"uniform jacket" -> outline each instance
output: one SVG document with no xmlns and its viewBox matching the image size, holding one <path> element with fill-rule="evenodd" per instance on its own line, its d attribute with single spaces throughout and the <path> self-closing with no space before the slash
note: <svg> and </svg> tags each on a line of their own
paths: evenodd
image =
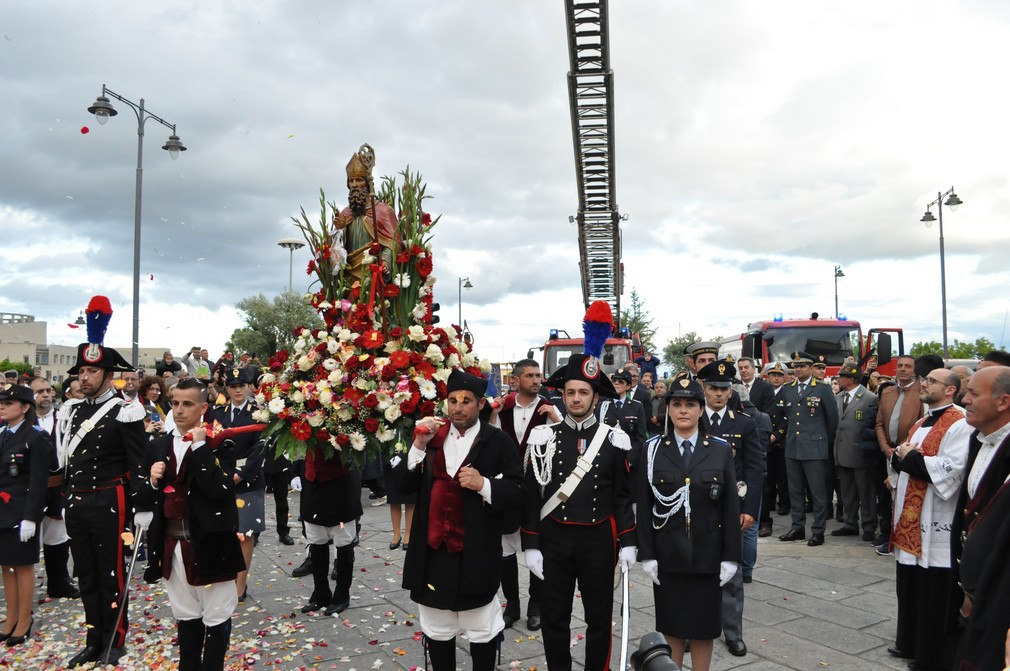
<svg viewBox="0 0 1010 671">
<path fill-rule="evenodd" d="M 239 495 L 251 491 L 264 490 L 265 480 L 263 476 L 264 452 L 263 444 L 260 438 L 260 432 L 237 435 L 234 440 L 235 472 L 243 479 L 235 487 L 235 493 Z M 250 400 L 241 410 L 236 411 L 234 420 L 231 416 L 231 404 L 216 406 L 208 412 L 206 422 L 218 422 L 225 428 L 246 426 L 258 423 L 252 418 L 253 404 Z"/>
<path fill-rule="evenodd" d="M 482 422 L 479 431 L 463 464 L 474 468 L 491 483 L 491 504 L 486 503 L 478 492 L 463 489 L 464 544 L 460 585 L 465 592 L 459 598 L 493 597 L 499 588 L 502 550 L 501 538 L 504 516 L 508 511 L 518 509 L 523 505 L 524 487 L 519 457 L 514 443 L 503 431 Z M 403 494 L 417 496 L 412 528 L 418 541 L 410 543 L 405 559 L 402 586 L 413 593 L 426 590 L 426 570 L 438 571 L 438 567 L 425 567 L 429 554 L 426 540 L 429 516 L 439 512 L 430 510 L 430 499 L 433 481 L 434 459 L 448 435 L 450 424 L 446 423 L 429 442 L 424 460 L 411 472 L 406 455 L 398 457 L 392 471 L 394 482 Z"/>
<path fill-rule="evenodd" d="M 867 456 L 875 456 L 879 448 L 877 441 L 876 429 L 878 409 L 877 397 L 860 384 L 850 392 L 851 397 L 847 408 L 843 409 L 844 391 L 836 397 L 839 415 L 839 419 L 834 442 L 836 465 L 848 468 L 868 468 Z"/>
<path fill-rule="evenodd" d="M 142 405 L 119 398 L 119 406 L 106 413 L 84 437 L 77 446 L 72 455 L 67 456 L 65 450 L 84 422 L 94 417 L 105 402 L 103 394 L 103 400 L 93 404 L 85 400 L 72 399 L 61 407 L 60 414 L 67 413 L 68 427 L 62 434 L 60 441 L 61 463 L 65 464 L 66 486 L 70 489 L 94 489 L 108 486 L 128 477 L 134 491 L 138 481 L 148 440 L 143 421 L 146 413 Z"/>
<path fill-rule="evenodd" d="M 829 459 L 831 454 L 831 445 L 836 433 L 838 420 L 838 407 L 830 385 L 811 377 L 803 394 L 799 394 L 799 380 L 784 386 L 777 396 L 776 411 L 785 417 L 786 432 L 785 457 L 800 460 L 814 460 Z"/>
<path fill-rule="evenodd" d="M 711 411 L 706 407 L 701 420 L 701 429 L 706 435 L 720 437 L 730 445 L 734 464 L 734 478 L 731 483 L 735 490 L 738 482 L 746 483 L 746 493 L 741 502 L 740 512 L 751 516 L 756 520 L 759 515 L 766 468 L 766 457 L 765 448 L 759 434 L 756 420 L 738 411 L 731 410 L 727 407 L 720 423 L 719 430 L 712 432 L 710 425 Z"/>
<path fill-rule="evenodd" d="M 894 385 L 887 387 L 882 393 L 880 398 L 876 426 L 876 436 L 880 448 L 895 447 L 906 439 L 912 426 L 925 414 L 923 403 L 919 401 L 920 385 L 918 381 L 914 381 L 905 393 L 905 397 L 902 403 L 901 412 L 898 424 L 898 443 L 891 444 L 888 438 L 888 431 L 893 410 L 898 398 L 898 387 Z"/>
<path fill-rule="evenodd" d="M 0 495 L 0 529 L 9 529 L 18 527 L 23 519 L 39 523 L 44 516 L 47 491 L 47 485 L 54 449 L 47 434 L 26 419 L 14 434 L 10 435 L 7 426 L 0 428 Z"/>
<path fill-rule="evenodd" d="M 578 525 L 593 525 L 613 521 L 618 539 L 622 546 L 635 546 L 635 521 L 630 490 L 629 469 L 625 450 L 613 443 L 614 435 L 612 429 L 593 462 L 593 467 L 575 490 L 567 502 L 560 503 L 549 515 L 556 523 Z M 587 450 L 600 424 L 594 420 L 591 425 L 580 430 L 576 428 L 571 419 L 566 417 L 565 421 L 540 430 L 553 432 L 556 448 L 551 466 L 551 479 L 543 489 L 536 480 L 533 465 L 525 462 L 527 504 L 522 529 L 523 549 L 539 549 L 540 511 L 543 504 L 560 488 L 574 468 L 580 456 L 579 441 L 584 439 Z M 531 445 L 536 438 L 531 437 Z"/>
<path fill-rule="evenodd" d="M 642 467 L 636 477 L 640 480 L 636 490 L 638 515 L 641 522 L 638 529 L 638 559 L 642 561 L 654 559 L 658 561 L 660 572 L 718 574 L 721 561 L 739 562 L 741 558 L 740 508 L 736 490 L 736 470 L 730 445 L 719 438 L 706 435 L 702 429 L 689 466 L 686 470 L 674 434 L 653 437 L 646 445 Z M 664 525 L 654 514 L 655 498 L 652 485 L 664 496 L 670 496 L 685 484 L 687 478 L 691 479 L 690 490 L 691 513 L 689 536 L 684 509 L 669 517 Z M 650 483 L 648 455 L 655 452 L 654 458 Z M 659 507 L 660 513 L 668 509 Z"/>
<path fill-rule="evenodd" d="M 192 529 L 195 577 L 203 584 L 230 579 L 237 572 L 246 568 L 237 536 L 238 516 L 233 479 L 233 457 L 229 452 L 234 449 L 230 441 L 226 441 L 215 451 L 206 444 L 189 451 L 185 457 L 186 468 L 185 483 L 187 498 L 188 521 Z M 163 552 L 165 547 L 163 505 L 164 493 L 161 488 L 152 487 L 149 476 L 152 465 L 159 461 L 168 462 L 168 454 L 173 448 L 174 435 L 168 434 L 151 442 L 146 455 L 143 468 L 144 476 L 134 495 L 134 506 L 139 511 L 150 511 L 155 513 L 149 532 L 149 557 L 145 580 L 155 582 L 162 577 Z M 173 566 L 173 570 L 183 570 L 182 566 Z"/>
<path fill-rule="evenodd" d="M 626 400 L 622 399 L 621 409 L 617 407 L 616 401 L 609 399 L 603 399 L 597 406 L 597 418 L 612 426 L 620 425 L 630 438 L 632 446 L 627 455 L 630 468 L 636 468 L 640 460 L 641 452 L 647 438 L 647 432 L 648 414 L 643 404 L 636 399 Z"/>
</svg>

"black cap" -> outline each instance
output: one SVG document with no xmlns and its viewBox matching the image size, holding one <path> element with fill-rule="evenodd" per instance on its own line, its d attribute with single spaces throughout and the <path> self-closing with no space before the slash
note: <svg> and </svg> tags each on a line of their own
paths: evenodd
<svg viewBox="0 0 1010 671">
<path fill-rule="evenodd" d="M 573 380 L 583 381 L 589 383 L 599 395 L 608 398 L 617 398 L 618 395 L 610 379 L 601 371 L 599 359 L 586 354 L 572 354 L 565 366 L 556 370 L 544 384 L 549 387 L 557 389 L 563 388 L 565 382 Z"/>
<path fill-rule="evenodd" d="M 858 380 L 862 380 L 862 374 L 859 368 L 855 363 L 848 362 L 843 364 L 837 374 L 838 377 L 847 377 Z"/>
<path fill-rule="evenodd" d="M 92 343 L 79 343 L 76 364 L 68 371 L 68 375 L 77 375 L 81 366 L 91 366 L 107 370 L 122 372 L 134 372 L 135 370 L 115 349 Z"/>
<path fill-rule="evenodd" d="M 624 370 L 619 370 L 621 371 L 616 372 L 611 376 L 611 380 L 615 382 L 617 381 L 621 381 L 630 385 L 632 381 L 632 375 L 628 372 Z"/>
<path fill-rule="evenodd" d="M 487 381 L 481 378 L 462 371 L 458 369 L 454 369 L 450 374 L 447 381 L 446 388 L 448 393 L 452 393 L 458 391 L 471 391 L 477 399 L 482 398 L 486 392 L 487 388 Z"/>
<path fill-rule="evenodd" d="M 34 392 L 30 388 L 23 385 L 15 384 L 6 384 L 0 391 L 0 401 L 10 400 L 23 402 L 35 406 Z"/>
<path fill-rule="evenodd" d="M 736 369 L 732 362 L 724 360 L 719 360 L 706 365 L 698 371 L 698 378 L 705 383 L 717 387 L 727 388 L 732 386 L 732 382 L 736 375 Z"/>
<path fill-rule="evenodd" d="M 245 384 L 253 384 L 254 382 L 251 378 L 251 372 L 244 368 L 236 368 L 229 369 L 226 376 L 226 386 L 240 385 Z"/>
<path fill-rule="evenodd" d="M 667 402 L 676 398 L 694 399 L 704 406 L 706 402 L 706 397 L 701 384 L 686 377 L 681 378 L 673 381 L 669 384 L 668 391 L 665 398 Z"/>
<path fill-rule="evenodd" d="M 800 365 L 811 365 L 815 362 L 813 356 L 805 352 L 796 351 L 792 354 L 791 363 L 793 367 Z"/>
</svg>

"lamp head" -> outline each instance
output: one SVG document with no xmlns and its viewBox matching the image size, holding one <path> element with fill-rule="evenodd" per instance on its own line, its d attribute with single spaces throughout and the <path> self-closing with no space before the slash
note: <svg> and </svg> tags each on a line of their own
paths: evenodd
<svg viewBox="0 0 1010 671">
<path fill-rule="evenodd" d="M 175 161 L 178 157 L 180 152 L 187 150 L 177 135 L 173 133 L 166 142 L 166 144 L 161 148 L 169 152 L 171 158 Z"/>
<path fill-rule="evenodd" d="M 103 126 L 109 118 L 118 114 L 117 110 L 112 106 L 108 98 L 103 95 L 98 97 L 94 103 L 86 109 L 88 112 L 94 114 L 98 123 Z"/>
<path fill-rule="evenodd" d="M 957 195 L 957 194 L 952 192 L 944 203 L 944 205 L 948 206 L 952 211 L 956 211 L 957 207 L 963 202 Z"/>
<path fill-rule="evenodd" d="M 926 224 L 926 227 L 929 228 L 936 219 L 928 208 L 920 221 Z"/>
</svg>

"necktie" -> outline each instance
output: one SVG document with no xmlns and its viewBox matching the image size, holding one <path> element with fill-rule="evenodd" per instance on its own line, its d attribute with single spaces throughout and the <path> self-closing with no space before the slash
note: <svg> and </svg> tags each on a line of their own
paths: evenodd
<svg viewBox="0 0 1010 671">
<path fill-rule="evenodd" d="M 617 410 L 619 411 L 622 409 L 623 405 L 623 401 L 621 400 L 617 400 L 616 403 Z"/>
<path fill-rule="evenodd" d="M 711 427 L 713 431 L 718 430 L 720 423 L 719 413 L 713 413 L 711 416 Z"/>
<path fill-rule="evenodd" d="M 799 386 L 799 393 L 802 395 L 806 390 L 806 383 L 801 383 Z"/>
<path fill-rule="evenodd" d="M 230 423 L 234 424 L 236 414 L 236 410 L 233 406 L 231 409 L 230 416 Z"/>
<path fill-rule="evenodd" d="M 685 440 L 682 444 L 682 451 L 684 466 L 686 470 L 689 466 L 693 455 L 691 440 Z"/>
<path fill-rule="evenodd" d="M 846 409 L 850 401 L 850 394 L 849 392 L 845 392 L 843 398 L 843 411 Z"/>
</svg>

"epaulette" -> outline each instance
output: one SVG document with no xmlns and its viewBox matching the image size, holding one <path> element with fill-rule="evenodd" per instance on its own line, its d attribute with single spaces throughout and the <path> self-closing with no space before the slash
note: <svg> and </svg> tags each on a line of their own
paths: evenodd
<svg viewBox="0 0 1010 671">
<path fill-rule="evenodd" d="M 32 427 L 36 432 L 45 433 L 44 429 L 43 428 L 37 425 L 33 425 L 33 427 Z"/>
<path fill-rule="evenodd" d="M 146 410 L 142 404 L 136 401 L 124 401 L 117 416 L 118 421 L 125 423 L 129 423 L 143 420 L 146 416 Z"/>
<path fill-rule="evenodd" d="M 84 402 L 84 399 L 69 399 L 61 405 L 57 413 L 57 419 L 65 419 L 69 417 L 71 409 L 75 406 Z"/>
<path fill-rule="evenodd" d="M 619 449 L 626 451 L 629 451 L 632 447 L 630 438 L 626 432 L 619 426 L 611 427 L 610 436 L 610 440 L 613 445 Z"/>
<path fill-rule="evenodd" d="M 532 445 L 546 445 L 554 436 L 554 431 L 551 425 L 538 425 L 531 430 L 529 437 L 527 441 L 527 446 Z"/>
<path fill-rule="evenodd" d="M 654 444 L 663 439 L 663 435 L 656 435 L 648 438 L 645 444 L 645 447 L 650 449 Z"/>
<path fill-rule="evenodd" d="M 709 443 L 720 444 L 724 445 L 728 447 L 732 447 L 728 441 L 723 438 L 716 436 L 711 435 L 707 435 L 703 441 L 703 442 L 707 441 Z"/>
</svg>

